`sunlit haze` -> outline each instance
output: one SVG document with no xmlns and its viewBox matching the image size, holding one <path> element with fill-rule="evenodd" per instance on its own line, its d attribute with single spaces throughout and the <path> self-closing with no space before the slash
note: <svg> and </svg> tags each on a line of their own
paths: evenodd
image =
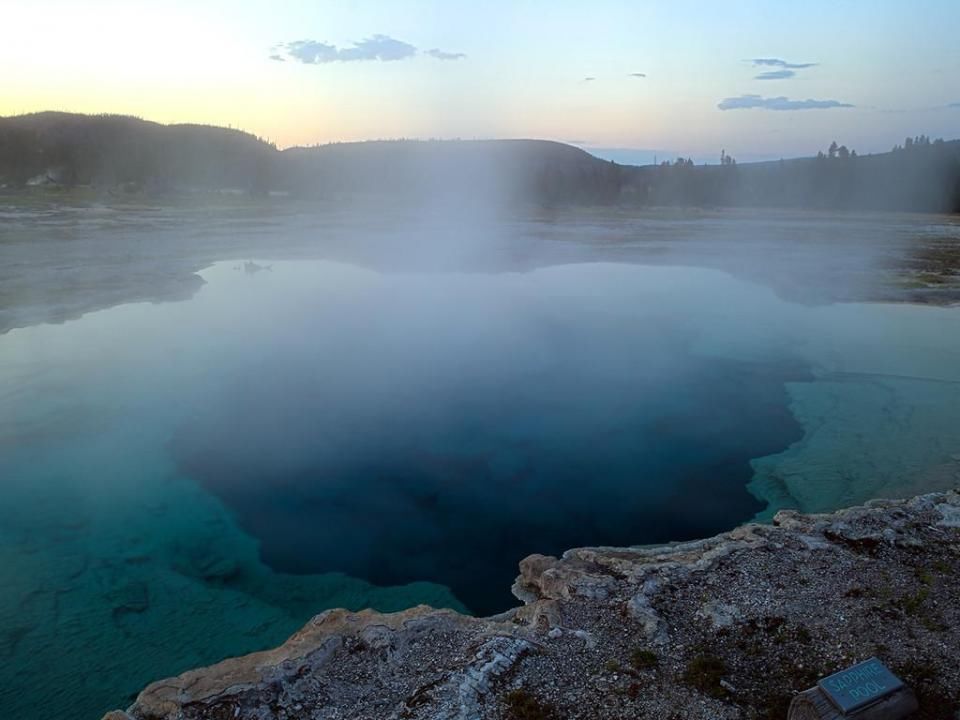
<svg viewBox="0 0 960 720">
<path fill-rule="evenodd" d="M 544 138 L 572 143 L 623 162 L 649 163 L 655 154 L 713 161 L 723 148 L 744 160 L 816 154 L 835 138 L 866 152 L 885 151 L 908 134 L 954 137 L 960 127 L 960 85 L 949 80 L 960 75 L 960 3 L 944 0 L 918 4 L 872 0 L 841 2 L 770 3 L 751 0 L 735 3 L 639 1 L 627 2 L 365 2 L 230 0 L 89 0 L 6 0 L 0 34 L 1 116 L 53 109 L 73 112 L 130 114 L 157 121 L 213 124 L 240 128 L 285 146 L 378 138 Z"/>
</svg>

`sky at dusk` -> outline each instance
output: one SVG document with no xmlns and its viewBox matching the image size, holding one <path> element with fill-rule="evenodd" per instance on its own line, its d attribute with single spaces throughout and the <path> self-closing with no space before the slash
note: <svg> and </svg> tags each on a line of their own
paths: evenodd
<svg viewBox="0 0 960 720">
<path fill-rule="evenodd" d="M 378 138 L 454 138 L 535 137 L 569 142 L 624 162 L 648 162 L 653 156 L 689 155 L 700 161 L 718 157 L 722 148 L 743 160 L 815 154 L 835 139 L 862 152 L 885 151 L 908 135 L 960 138 L 960 1 L 901 2 L 848 0 L 789 2 L 651 0 L 574 2 L 332 1 L 190 0 L 3 0 L 0 30 L 0 116 L 43 110 L 130 114 L 162 122 L 192 122 L 238 127 L 285 146 Z"/>
</svg>

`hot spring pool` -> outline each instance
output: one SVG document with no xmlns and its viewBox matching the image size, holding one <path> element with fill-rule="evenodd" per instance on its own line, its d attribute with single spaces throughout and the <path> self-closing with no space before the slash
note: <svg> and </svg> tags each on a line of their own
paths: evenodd
<svg viewBox="0 0 960 720">
<path fill-rule="evenodd" d="M 642 544 L 709 535 L 785 507 L 820 512 L 867 499 L 954 487 L 960 477 L 960 310 L 902 305 L 855 304 L 812 307 L 787 303 L 768 290 L 711 270 L 607 264 L 558 266 L 520 274 L 383 274 L 342 264 L 300 261 L 251 272 L 238 262 L 217 263 L 202 274 L 208 283 L 189 302 L 120 305 L 67 323 L 14 330 L 0 339 L 0 705 L 10 717 L 88 716 L 123 704 L 148 681 L 282 641 L 313 614 L 332 606 L 400 609 L 420 602 L 489 614 L 515 605 L 508 591 L 520 559 L 531 552 L 555 554 L 573 546 Z"/>
</svg>

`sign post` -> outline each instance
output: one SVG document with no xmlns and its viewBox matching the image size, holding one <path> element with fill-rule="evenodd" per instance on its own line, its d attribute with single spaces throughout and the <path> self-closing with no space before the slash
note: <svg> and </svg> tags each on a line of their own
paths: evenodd
<svg viewBox="0 0 960 720">
<path fill-rule="evenodd" d="M 816 686 L 797 695 L 791 703 L 787 720 L 840 720 L 846 718 L 855 718 L 859 720 L 896 720 L 907 717 L 917 710 L 917 701 L 911 690 L 878 659 L 874 657 L 821 679 Z"/>
</svg>

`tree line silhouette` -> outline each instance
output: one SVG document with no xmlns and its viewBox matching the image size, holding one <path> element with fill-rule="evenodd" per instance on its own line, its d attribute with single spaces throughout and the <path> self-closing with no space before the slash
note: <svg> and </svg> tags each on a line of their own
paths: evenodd
<svg viewBox="0 0 960 720">
<path fill-rule="evenodd" d="M 112 188 L 123 187 L 160 192 L 183 186 L 202 187 L 237 187 L 253 192 L 266 190 L 271 184 L 272 157 L 276 150 L 274 145 L 241 131 L 200 125 L 163 125 L 127 116 L 107 115 L 91 116 L 49 112 L 0 119 L 0 184 L 16 187 L 32 184 L 65 186 L 94 185 Z"/>
<path fill-rule="evenodd" d="M 928 212 L 960 212 L 960 141 L 931 140 L 925 134 L 906 140 L 888 153 L 862 155 L 834 141 L 815 157 L 738 165 L 733 158 L 722 151 L 720 164 L 696 166 L 688 159 L 631 169 L 626 173 L 625 194 L 640 205 L 730 206 L 860 210 L 886 210 Z"/>
<path fill-rule="evenodd" d="M 389 194 L 397 197 L 471 195 L 552 206 L 568 204 L 623 204 L 639 206 L 759 207 L 960 212 L 960 141 L 931 140 L 926 134 L 908 138 L 888 153 L 862 155 L 835 141 L 815 157 L 742 164 L 722 149 L 718 163 L 698 166 L 689 157 L 642 167 L 620 165 L 599 159 L 567 144 L 543 141 L 391 141 L 343 143 L 279 151 L 274 144 L 238 130 L 196 125 L 163 125 L 129 117 L 112 115 L 90 116 L 61 113 L 41 113 L 0 119 L 0 187 L 17 188 L 31 185 L 78 186 L 151 193 L 231 188 L 259 195 L 275 189 L 298 197 L 333 198 L 345 194 Z"/>
</svg>

